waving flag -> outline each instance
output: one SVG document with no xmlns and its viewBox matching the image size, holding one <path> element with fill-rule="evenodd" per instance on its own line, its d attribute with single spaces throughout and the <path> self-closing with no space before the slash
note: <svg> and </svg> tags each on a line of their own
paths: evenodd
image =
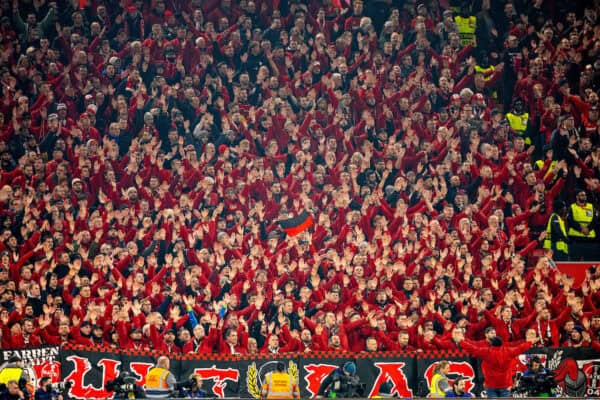
<svg viewBox="0 0 600 400">
<path fill-rule="evenodd" d="M 298 216 L 291 218 L 279 221 L 278 223 L 288 236 L 293 236 L 297 235 L 311 227 L 314 223 L 312 216 L 304 209 Z"/>
</svg>

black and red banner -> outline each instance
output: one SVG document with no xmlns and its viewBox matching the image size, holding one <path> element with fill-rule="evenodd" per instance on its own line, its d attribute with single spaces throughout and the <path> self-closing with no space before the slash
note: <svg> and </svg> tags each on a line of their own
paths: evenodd
<svg viewBox="0 0 600 400">
<path fill-rule="evenodd" d="M 295 236 L 303 232 L 313 226 L 314 222 L 313 217 L 304 209 L 298 216 L 291 218 L 278 221 L 279 224 L 288 236 Z"/>
<path fill-rule="evenodd" d="M 303 398 L 314 398 L 317 394 L 322 380 L 332 371 L 348 361 L 355 361 L 361 382 L 365 384 L 365 398 L 377 395 L 379 385 L 386 381 L 392 384 L 393 392 L 403 398 L 427 395 L 434 365 L 442 359 L 450 362 L 449 379 L 454 379 L 459 376 L 467 378 L 467 390 L 474 395 L 480 395 L 483 381 L 477 360 L 458 352 L 401 353 L 395 352 L 367 353 L 343 353 L 332 353 L 286 354 L 280 357 L 268 355 L 233 357 L 218 355 L 187 355 L 171 357 L 171 370 L 179 382 L 187 380 L 193 372 L 203 377 L 203 389 L 212 397 L 260 398 L 260 390 L 265 374 L 275 369 L 275 361 L 283 361 L 298 383 Z M 62 368 L 62 380 L 73 382 L 68 395 L 74 399 L 107 398 L 114 394 L 105 390 L 105 383 L 117 377 L 121 370 L 131 371 L 136 377 L 138 384 L 144 385 L 146 373 L 161 354 L 150 352 L 132 352 L 72 346 L 61 349 L 59 356 Z M 547 367 L 557 372 L 562 393 L 581 396 L 596 397 L 600 394 L 600 356 L 589 349 L 565 349 L 535 349 L 536 355 L 542 355 Z M 515 358 L 515 371 L 521 370 L 529 357 L 525 355 Z"/>
</svg>

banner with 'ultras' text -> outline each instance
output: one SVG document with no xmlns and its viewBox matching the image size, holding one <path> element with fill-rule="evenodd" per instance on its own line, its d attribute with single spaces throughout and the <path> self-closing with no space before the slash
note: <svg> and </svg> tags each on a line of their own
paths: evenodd
<svg viewBox="0 0 600 400">
<path fill-rule="evenodd" d="M 276 362 L 282 361 L 298 384 L 303 398 L 312 398 L 316 396 L 322 381 L 328 374 L 348 361 L 356 362 L 358 376 L 364 385 L 364 398 L 377 395 L 380 383 L 387 381 L 392 384 L 393 392 L 400 397 L 426 396 L 436 362 L 446 360 L 450 362 L 450 381 L 460 376 L 467 379 L 466 391 L 477 396 L 482 391 L 483 379 L 478 360 L 459 352 L 434 352 L 407 353 L 393 352 L 363 353 L 290 353 L 279 355 L 266 355 L 233 357 L 216 354 L 208 355 L 171 355 L 171 371 L 178 381 L 186 381 L 193 372 L 202 377 L 203 387 L 209 397 L 227 397 L 260 398 L 260 390 L 266 374 L 274 370 Z M 137 379 L 137 384 L 144 386 L 147 372 L 162 354 L 155 352 L 132 351 L 76 346 L 70 346 L 60 350 L 61 375 L 63 381 L 72 383 L 67 396 L 75 399 L 110 398 L 114 394 L 105 389 L 106 383 L 118 376 L 121 371 L 130 371 Z M 600 396 L 600 356 L 590 349 L 534 349 L 528 354 L 515 358 L 514 371 L 524 370 L 531 355 L 540 356 L 547 367 L 555 371 L 562 394 L 595 397 Z"/>
</svg>

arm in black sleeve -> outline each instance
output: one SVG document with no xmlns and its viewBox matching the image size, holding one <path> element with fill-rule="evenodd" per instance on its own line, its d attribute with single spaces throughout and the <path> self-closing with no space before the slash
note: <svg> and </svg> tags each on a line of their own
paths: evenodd
<svg viewBox="0 0 600 400">
<path fill-rule="evenodd" d="M 222 286 L 221 290 L 216 298 L 217 301 L 219 301 L 223 299 L 224 295 L 229 293 L 231 288 L 231 284 L 229 283 L 227 283 Z"/>
<path fill-rule="evenodd" d="M 318 394 L 316 395 L 320 396 L 324 396 L 326 392 L 329 388 L 333 382 L 333 375 L 336 372 L 329 374 L 322 382 L 319 388 Z"/>
<path fill-rule="evenodd" d="M 144 126 L 144 110 L 142 109 L 136 109 L 131 129 L 130 131 L 135 135 L 137 135 Z"/>
<path fill-rule="evenodd" d="M 159 137 L 163 144 L 168 143 L 168 133 L 171 127 L 171 122 L 170 115 L 161 111 L 156 118 L 156 127 L 159 133 Z"/>
<path fill-rule="evenodd" d="M 213 41 L 212 45 L 214 65 L 216 65 L 221 61 L 226 61 L 219 44 L 217 41 Z"/>
<path fill-rule="evenodd" d="M 468 185 L 466 190 L 468 195 L 471 196 L 475 194 L 481 184 L 482 180 L 481 176 L 477 176 L 474 180 L 470 185 Z"/>
<path fill-rule="evenodd" d="M 254 141 L 257 151 L 257 155 L 260 157 L 264 157 L 265 155 L 265 150 L 262 144 L 258 138 L 257 137 Z"/>
<path fill-rule="evenodd" d="M 295 97 L 290 95 L 287 99 L 294 113 L 300 113 L 301 109 L 299 104 L 296 98 Z"/>
<path fill-rule="evenodd" d="M 165 263 L 166 245 L 166 241 L 164 240 L 159 240 L 158 245 L 159 243 L 159 250 L 157 256 L 157 261 L 159 265 L 164 265 Z"/>
<path fill-rule="evenodd" d="M 43 153 L 47 153 L 49 156 L 53 149 L 57 140 L 57 135 L 53 132 L 49 132 L 39 145 L 40 151 Z"/>
<path fill-rule="evenodd" d="M 146 257 L 153 253 L 155 248 L 157 244 L 157 240 L 153 240 L 148 247 L 143 250 L 140 255 L 143 257 Z"/>
<path fill-rule="evenodd" d="M 167 315 L 167 310 L 172 300 L 172 296 L 170 294 L 166 296 L 164 301 L 161 303 L 157 309 L 157 313 L 158 312 L 162 315 Z"/>
<path fill-rule="evenodd" d="M 267 240 L 268 236 L 268 235 L 264 221 L 261 221 L 259 225 L 260 233 L 261 240 L 263 241 Z"/>
</svg>

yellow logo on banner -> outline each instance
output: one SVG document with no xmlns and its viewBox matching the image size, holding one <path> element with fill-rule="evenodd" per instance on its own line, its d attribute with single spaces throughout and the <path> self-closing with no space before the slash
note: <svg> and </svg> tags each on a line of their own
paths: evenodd
<svg viewBox="0 0 600 400">
<path fill-rule="evenodd" d="M 258 371 L 255 363 L 253 362 L 248 369 L 247 380 L 247 384 L 248 392 L 255 398 L 261 398 L 261 390 L 258 384 Z"/>
<path fill-rule="evenodd" d="M 261 389 L 265 375 L 275 369 L 275 363 L 278 361 L 271 361 L 262 365 L 259 369 L 254 362 L 249 365 L 246 381 L 248 393 L 257 399 L 262 398 L 261 393 Z M 294 383 L 298 384 L 299 380 L 299 370 L 297 364 L 290 360 L 288 366 L 288 372 L 291 376 Z"/>
</svg>

